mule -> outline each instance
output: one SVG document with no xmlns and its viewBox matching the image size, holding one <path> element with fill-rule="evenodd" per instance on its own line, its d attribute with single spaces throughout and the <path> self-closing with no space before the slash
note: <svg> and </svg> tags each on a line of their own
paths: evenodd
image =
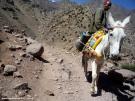
<svg viewBox="0 0 135 101">
<path fill-rule="evenodd" d="M 101 56 L 100 58 L 94 57 L 89 56 L 87 53 L 89 51 L 84 51 L 82 57 L 82 65 L 84 68 L 85 75 L 87 76 L 87 70 L 88 64 L 88 60 L 91 59 L 92 75 L 91 92 L 93 94 L 98 94 L 98 89 L 97 85 L 99 76 L 100 70 L 103 64 L 104 60 L 104 54 L 105 56 L 104 50 L 108 48 L 106 47 L 109 47 L 109 58 L 114 59 L 119 55 L 121 46 L 121 43 L 122 39 L 127 35 L 124 32 L 125 29 L 124 29 L 127 23 L 129 23 L 130 19 L 130 16 L 126 17 L 123 21 L 117 20 L 119 21 L 115 21 L 114 18 L 113 18 L 111 13 L 109 13 L 108 20 L 108 22 L 110 26 L 112 29 L 113 30 L 109 30 L 103 38 L 102 40 L 96 48 L 95 51 L 96 54 L 100 54 Z"/>
</svg>

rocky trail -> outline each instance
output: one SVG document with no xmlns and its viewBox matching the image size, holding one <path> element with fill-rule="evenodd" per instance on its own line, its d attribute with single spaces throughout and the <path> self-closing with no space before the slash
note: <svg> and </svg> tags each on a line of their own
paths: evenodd
<svg viewBox="0 0 135 101">
<path fill-rule="evenodd" d="M 68 52 L 65 50 L 60 49 L 56 47 L 45 45 L 45 49 L 44 58 L 47 59 L 48 63 L 44 63 L 43 70 L 43 71 L 41 74 L 40 78 L 35 87 L 35 92 L 36 90 L 37 97 L 36 101 L 118 101 L 128 101 L 128 100 L 130 96 L 123 94 L 121 94 L 121 91 L 117 90 L 121 88 L 114 87 L 117 85 L 113 85 L 109 80 L 106 73 L 105 73 L 103 69 L 102 72 L 100 76 L 100 80 L 99 83 L 101 87 L 101 91 L 99 95 L 94 97 L 90 95 L 90 85 L 91 83 L 86 81 L 83 71 L 83 69 L 81 66 L 81 54 L 77 55 L 75 55 L 72 53 Z M 89 71 L 90 69 L 90 63 L 89 65 Z M 91 77 L 90 75 L 89 80 Z"/>
</svg>

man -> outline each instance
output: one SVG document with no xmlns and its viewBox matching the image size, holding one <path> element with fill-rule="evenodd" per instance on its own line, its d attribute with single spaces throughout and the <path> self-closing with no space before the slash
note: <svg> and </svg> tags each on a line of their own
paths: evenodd
<svg viewBox="0 0 135 101">
<path fill-rule="evenodd" d="M 91 46 L 92 49 L 95 49 L 97 45 L 98 45 L 101 40 L 100 41 L 96 41 L 99 39 L 97 38 L 102 39 L 98 36 L 103 35 L 102 33 L 103 31 L 102 30 L 107 31 L 107 28 L 108 30 L 109 26 L 107 26 L 107 13 L 106 15 L 107 11 L 111 8 L 111 1 L 109 0 L 104 0 L 103 4 L 103 8 L 98 8 L 96 11 L 94 15 L 94 19 L 93 24 L 89 29 L 89 33 L 84 35 L 83 36 L 81 39 L 81 43 L 82 41 L 85 45 L 86 44 L 90 37 L 96 32 L 98 33 L 94 35 L 89 42 L 89 44 L 87 45 Z M 94 52 L 90 51 L 92 52 L 88 51 L 92 54 L 95 52 L 93 51 Z M 101 30 L 100 33 L 98 32 L 96 31 L 98 31 Z M 81 49 L 83 49 L 82 47 Z M 93 56 L 95 56 L 94 54 Z"/>
<path fill-rule="evenodd" d="M 109 0 L 104 0 L 104 3 L 103 8 L 98 8 L 95 13 L 94 15 L 93 24 L 90 25 L 88 33 L 87 32 L 83 34 L 82 34 L 81 38 L 76 41 L 76 48 L 80 51 L 82 51 L 85 45 L 89 39 L 92 35 L 94 33 L 103 28 L 105 28 L 103 29 L 107 28 L 107 19 L 106 12 L 110 9 L 111 5 L 111 1 Z"/>
<path fill-rule="evenodd" d="M 93 24 L 94 25 L 90 26 L 89 33 L 86 35 L 89 35 L 89 37 L 94 33 L 102 29 L 107 29 L 108 25 L 107 27 L 107 16 L 106 12 L 111 8 L 111 1 L 109 0 L 104 0 L 103 7 L 104 8 L 98 8 L 95 13 L 94 15 L 94 19 Z M 98 54 L 94 51 L 94 48 L 90 45 L 91 43 L 87 44 L 91 46 L 91 48 L 87 47 L 89 48 L 84 48 L 82 52 L 83 53 L 82 58 L 82 65 L 83 65 L 86 78 L 87 78 L 87 66 L 88 66 L 87 62 L 90 57 L 95 57 L 96 60 L 97 58 L 97 60 L 102 58 L 102 55 Z M 92 45 L 94 43 L 95 45 L 95 42 L 92 42 Z"/>
<path fill-rule="evenodd" d="M 92 34 L 99 30 L 103 28 L 107 28 L 107 13 L 106 15 L 107 11 L 111 8 L 111 1 L 109 0 L 104 0 L 103 7 L 104 8 L 98 8 L 95 13 L 94 20 L 94 22 L 92 28 L 89 29 L 89 33 Z"/>
</svg>

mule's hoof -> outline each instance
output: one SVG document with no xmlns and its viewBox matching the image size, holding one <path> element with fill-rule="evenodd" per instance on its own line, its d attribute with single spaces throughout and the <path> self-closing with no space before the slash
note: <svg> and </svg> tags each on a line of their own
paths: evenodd
<svg viewBox="0 0 135 101">
<path fill-rule="evenodd" d="M 92 94 L 94 94 L 95 90 L 94 92 L 94 87 L 91 87 L 90 92 Z"/>
<path fill-rule="evenodd" d="M 90 91 L 90 94 L 93 95 L 94 95 L 94 91 Z"/>
<path fill-rule="evenodd" d="M 98 94 L 99 93 L 93 91 L 89 93 L 92 95 L 90 96 L 97 96 Z"/>
<path fill-rule="evenodd" d="M 90 94 L 92 95 L 90 96 L 95 96 L 99 93 L 93 89 L 95 88 L 91 88 Z"/>
</svg>

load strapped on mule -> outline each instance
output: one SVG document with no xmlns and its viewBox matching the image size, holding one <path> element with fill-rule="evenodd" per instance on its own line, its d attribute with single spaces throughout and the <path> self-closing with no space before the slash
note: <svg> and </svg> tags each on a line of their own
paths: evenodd
<svg viewBox="0 0 135 101">
<path fill-rule="evenodd" d="M 76 41 L 76 44 L 75 44 L 78 51 L 82 52 L 86 51 L 85 52 L 87 51 L 87 54 L 91 57 L 96 56 L 94 57 L 100 58 L 101 56 L 101 55 L 96 53 L 95 50 L 98 45 L 102 40 L 105 35 L 105 31 L 102 29 L 96 32 L 91 36 L 90 37 L 89 32 L 84 32 L 82 33 L 80 38 Z"/>
</svg>

